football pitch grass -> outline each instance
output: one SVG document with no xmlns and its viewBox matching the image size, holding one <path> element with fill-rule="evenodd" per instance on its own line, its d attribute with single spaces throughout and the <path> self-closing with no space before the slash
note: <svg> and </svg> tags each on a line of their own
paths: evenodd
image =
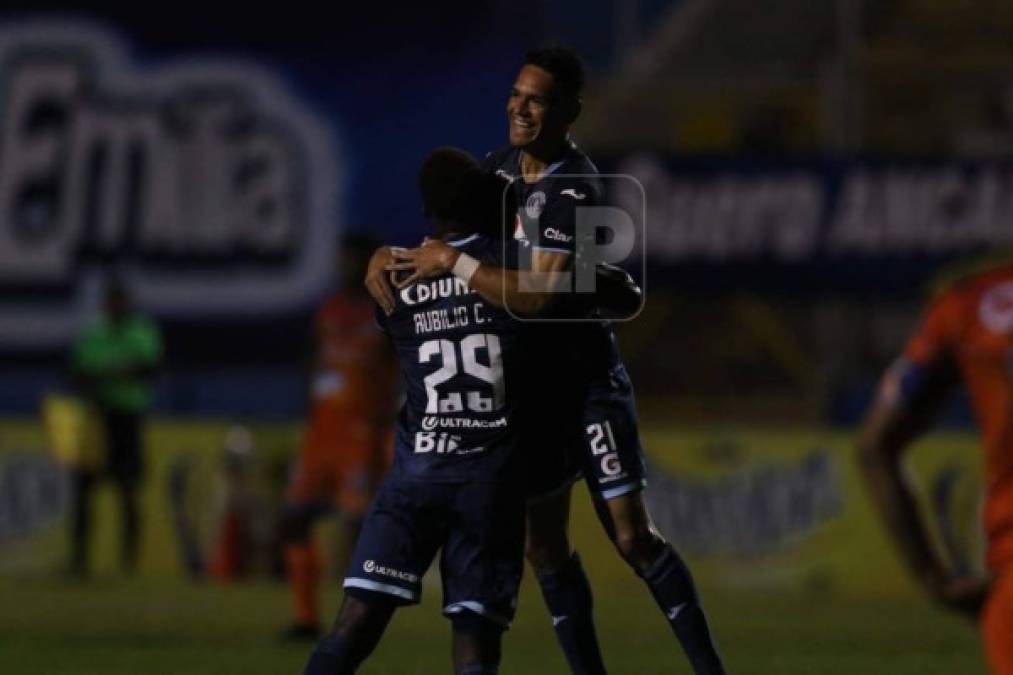
<svg viewBox="0 0 1013 675">
<path fill-rule="evenodd" d="M 291 619 L 286 586 L 267 580 L 228 585 L 182 579 L 161 492 L 153 489 L 147 497 L 149 516 L 142 575 L 127 579 L 114 575 L 115 518 L 99 524 L 97 575 L 87 582 L 68 580 L 57 573 L 62 555 L 62 527 L 56 526 L 12 547 L 0 548 L 0 675 L 243 675 L 300 673 L 311 645 L 280 643 L 278 635 Z M 801 553 L 758 558 L 689 558 L 701 581 L 705 605 L 732 675 L 972 675 L 985 672 L 975 628 L 969 621 L 944 613 L 910 588 L 897 590 L 902 573 L 861 497 L 849 493 L 848 517 L 810 537 Z M 594 517 L 584 487 L 574 491 L 573 538 L 584 559 L 595 592 L 596 618 L 607 665 L 613 675 L 648 675 L 690 672 L 673 635 L 643 585 L 618 558 Z M 429 573 L 422 605 L 399 610 L 376 653 L 359 671 L 365 675 L 425 675 L 450 673 L 450 626 L 440 614 L 440 583 Z M 531 571 L 526 570 L 516 621 L 504 639 L 503 675 L 549 675 L 567 672 Z M 219 444 L 224 426 L 163 424 L 151 438 L 152 475 L 161 474 L 172 447 L 192 447 L 207 456 Z M 648 444 L 663 456 L 686 456 L 695 438 L 661 431 L 648 433 Z M 2 450 L 40 444 L 39 432 L 23 424 L 6 424 Z M 768 446 L 813 445 L 795 433 L 749 435 L 748 444 L 769 455 Z M 327 581 L 323 607 L 326 618 L 332 618 L 341 598 L 337 580 Z M 820 551 L 837 563 L 814 575 L 806 567 Z M 822 439 L 835 452 L 846 452 L 846 438 L 832 435 Z M 943 439 L 940 444 L 971 454 L 967 439 Z M 864 574 L 865 582 L 850 584 L 844 581 Z"/>
<path fill-rule="evenodd" d="M 210 675 L 299 674 L 310 646 L 281 644 L 276 636 L 288 618 L 288 599 L 282 585 L 260 583 L 227 587 L 168 579 L 134 579 L 100 578 L 88 583 L 33 577 L 0 579 L 0 673 L 12 675 Z M 705 600 L 731 673 L 742 675 L 863 674 L 961 675 L 985 672 L 972 626 L 918 601 L 862 600 L 781 595 L 767 592 L 730 593 L 708 587 Z M 594 559 L 609 552 L 595 550 L 588 555 L 597 601 L 596 613 L 601 641 L 611 673 L 622 674 L 689 673 L 679 649 L 644 589 L 633 579 L 603 574 Z M 449 624 L 439 616 L 439 588 L 430 584 L 423 605 L 399 611 L 374 656 L 360 671 L 365 675 L 421 675 L 449 673 Z M 503 675 L 567 673 L 553 637 L 550 621 L 528 575 L 515 624 L 504 640 Z M 332 614 L 340 593 L 332 583 L 324 604 Z"/>
</svg>

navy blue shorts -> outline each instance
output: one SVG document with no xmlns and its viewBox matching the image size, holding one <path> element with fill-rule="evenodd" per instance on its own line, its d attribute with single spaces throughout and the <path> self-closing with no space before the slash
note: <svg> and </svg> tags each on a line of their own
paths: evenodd
<svg viewBox="0 0 1013 675">
<path fill-rule="evenodd" d="M 646 468 L 642 446 L 640 442 L 634 394 L 631 382 L 624 366 L 620 364 L 609 371 L 608 376 L 576 387 L 564 387 L 563 391 L 554 390 L 555 399 L 536 401 L 541 423 L 532 424 L 522 435 L 522 447 L 529 453 L 528 460 L 534 468 L 527 479 L 526 490 L 528 499 L 535 500 L 547 497 L 567 487 L 583 476 L 591 493 L 605 500 L 642 489 L 646 484 Z"/>
<path fill-rule="evenodd" d="M 604 499 L 609 499 L 641 489 L 646 485 L 646 465 L 639 435 L 636 408 L 632 385 L 624 365 L 619 365 L 610 371 L 607 380 L 590 384 L 582 416 L 584 434 L 578 447 L 581 460 L 581 469 L 590 491 Z"/>
<path fill-rule="evenodd" d="M 524 536 L 524 492 L 513 483 L 430 483 L 400 480 L 391 476 L 381 487 L 365 520 L 344 583 L 344 588 L 381 594 L 399 604 L 417 604 L 421 598 L 421 580 L 439 550 L 445 616 L 467 611 L 480 615 L 506 628 L 513 618 L 522 571 Z"/>
</svg>

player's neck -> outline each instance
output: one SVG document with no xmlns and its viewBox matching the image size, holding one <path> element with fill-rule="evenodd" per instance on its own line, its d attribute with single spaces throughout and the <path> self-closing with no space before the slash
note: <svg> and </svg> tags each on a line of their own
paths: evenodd
<svg viewBox="0 0 1013 675">
<path fill-rule="evenodd" d="M 464 238 L 472 234 L 467 227 L 461 225 L 453 221 L 440 221 L 435 224 L 435 238 L 445 241 L 452 241 Z"/>
<path fill-rule="evenodd" d="M 554 162 L 560 159 L 564 153 L 569 141 L 565 137 L 541 147 L 525 147 L 521 153 L 520 162 L 521 173 L 525 182 L 532 183 L 537 182 L 543 175 L 548 167 Z"/>
</svg>

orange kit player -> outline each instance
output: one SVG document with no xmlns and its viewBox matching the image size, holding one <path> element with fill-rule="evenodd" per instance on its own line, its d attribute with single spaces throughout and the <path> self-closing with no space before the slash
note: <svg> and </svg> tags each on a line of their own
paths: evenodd
<svg viewBox="0 0 1013 675">
<path fill-rule="evenodd" d="M 316 639 L 319 635 L 318 596 L 321 573 L 321 554 L 312 537 L 314 521 L 336 509 L 343 517 L 346 542 L 355 543 L 361 522 L 389 461 L 398 391 L 397 361 L 389 340 L 375 326 L 373 304 L 360 283 L 376 243 L 356 234 L 344 238 L 338 260 L 341 289 L 318 309 L 315 328 L 317 343 L 313 373 L 309 421 L 291 480 L 282 527 L 288 578 L 294 601 L 295 623 L 284 633 L 288 639 Z"/>
<path fill-rule="evenodd" d="M 861 465 L 872 496 L 906 562 L 922 586 L 941 604 L 978 620 L 992 674 L 1013 675 L 1013 262 L 1008 259 L 966 277 L 938 297 L 928 309 L 920 328 L 910 340 L 903 355 L 885 375 L 877 399 L 864 422 L 860 443 Z M 989 576 L 981 578 L 956 575 L 933 544 L 919 510 L 901 458 L 912 441 L 928 427 L 946 395 L 962 381 L 969 390 L 978 421 L 985 454 L 984 470 L 986 507 L 984 515 Z"/>
</svg>

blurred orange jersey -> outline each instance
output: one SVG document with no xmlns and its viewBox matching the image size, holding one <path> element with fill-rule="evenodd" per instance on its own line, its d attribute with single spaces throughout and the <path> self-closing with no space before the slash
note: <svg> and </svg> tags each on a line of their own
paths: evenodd
<svg viewBox="0 0 1013 675">
<path fill-rule="evenodd" d="M 310 416 L 289 491 L 290 500 L 300 502 L 333 498 L 343 510 L 355 513 L 363 512 L 389 460 L 393 419 L 397 395 L 397 364 L 390 341 L 375 325 L 373 303 L 365 298 L 339 293 L 327 300 L 318 311 L 316 318 L 317 360 L 312 382 Z"/>
<path fill-rule="evenodd" d="M 338 414 L 354 417 L 373 417 L 390 413 L 395 395 L 393 391 L 397 381 L 397 370 L 389 340 L 376 326 L 374 318 L 374 304 L 366 298 L 339 292 L 327 300 L 318 310 L 315 321 L 315 329 L 318 351 L 311 393 L 314 407 L 323 406 L 330 415 Z"/>
<path fill-rule="evenodd" d="M 988 564 L 995 572 L 1013 563 L 1013 263 L 996 267 L 963 280 L 936 299 L 929 309 L 918 332 L 910 339 L 905 352 L 906 359 L 914 368 L 937 373 L 949 368 L 964 381 L 970 393 L 981 433 L 985 454 L 984 465 L 986 488 L 985 526 L 988 544 Z"/>
</svg>

